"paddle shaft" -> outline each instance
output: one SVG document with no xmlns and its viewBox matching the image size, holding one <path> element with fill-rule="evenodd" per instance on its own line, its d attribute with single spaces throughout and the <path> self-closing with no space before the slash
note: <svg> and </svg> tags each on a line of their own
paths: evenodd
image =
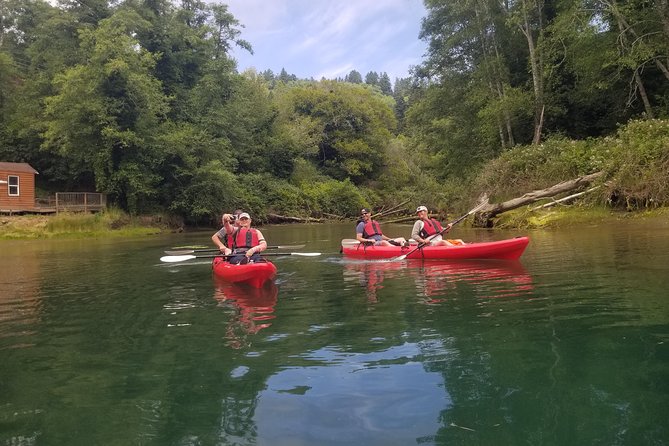
<svg viewBox="0 0 669 446">
<path fill-rule="evenodd" d="M 181 255 L 199 253 L 215 252 L 219 252 L 219 248 L 204 248 L 202 249 L 178 250 L 169 250 L 163 251 L 167 254 L 172 255 Z M 300 249 L 306 246 L 303 244 L 301 245 L 277 245 L 267 246 L 266 250 L 267 249 Z"/>
<path fill-rule="evenodd" d="M 225 258 L 230 258 L 236 256 L 245 255 L 240 253 L 241 254 L 222 255 L 224 254 L 200 255 L 184 255 L 164 256 L 160 258 L 161 261 L 171 263 L 178 262 L 195 259 L 206 258 L 214 258 L 218 257 Z M 309 257 L 318 256 L 322 253 L 313 252 L 309 253 L 301 253 L 289 252 L 287 253 L 267 253 L 261 254 L 259 253 L 257 254 L 263 257 L 268 256 L 302 256 Z"/>
</svg>

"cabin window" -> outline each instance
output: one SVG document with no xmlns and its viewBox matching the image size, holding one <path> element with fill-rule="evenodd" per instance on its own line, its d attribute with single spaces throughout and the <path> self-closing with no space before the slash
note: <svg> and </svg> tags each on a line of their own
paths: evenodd
<svg viewBox="0 0 669 446">
<path fill-rule="evenodd" d="M 11 196 L 19 196 L 19 177 L 17 176 L 9 175 L 8 178 L 8 195 Z"/>
</svg>

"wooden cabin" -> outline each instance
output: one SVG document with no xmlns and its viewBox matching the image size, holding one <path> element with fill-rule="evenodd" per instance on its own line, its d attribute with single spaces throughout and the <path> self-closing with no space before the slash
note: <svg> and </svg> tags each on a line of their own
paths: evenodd
<svg viewBox="0 0 669 446">
<path fill-rule="evenodd" d="M 35 210 L 35 177 L 38 173 L 33 167 L 26 163 L 22 163 L 0 162 L 0 212 L 6 213 L 32 211 Z"/>
</svg>

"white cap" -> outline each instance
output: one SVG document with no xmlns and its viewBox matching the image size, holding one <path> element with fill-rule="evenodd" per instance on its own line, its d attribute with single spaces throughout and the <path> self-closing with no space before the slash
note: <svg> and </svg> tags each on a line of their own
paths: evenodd
<svg viewBox="0 0 669 446">
<path fill-rule="evenodd" d="M 428 211 L 427 207 L 423 206 L 419 206 L 416 210 L 416 214 L 417 213 L 421 211 Z"/>
<path fill-rule="evenodd" d="M 244 212 L 238 215 L 238 217 L 239 219 L 248 218 L 250 219 L 251 218 L 249 214 L 245 212 Z"/>
</svg>

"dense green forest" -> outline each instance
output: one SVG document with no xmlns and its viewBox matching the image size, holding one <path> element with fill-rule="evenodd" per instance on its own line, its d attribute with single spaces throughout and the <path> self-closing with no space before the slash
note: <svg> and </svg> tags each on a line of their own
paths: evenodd
<svg viewBox="0 0 669 446">
<path fill-rule="evenodd" d="M 428 52 L 409 78 L 391 80 L 386 73 L 352 71 L 341 79 L 297 79 L 287 66 L 281 73 L 248 71 L 239 73 L 229 51 L 236 46 L 252 52 L 252 46 L 242 38 L 243 25 L 230 14 L 225 4 L 190 0 L 59 0 L 54 4 L 41 0 L 4 0 L 0 5 L 0 161 L 28 162 L 40 172 L 37 185 L 41 192 L 82 190 L 104 192 L 116 206 L 133 214 L 170 213 L 193 223 L 214 222 L 222 211 L 242 207 L 262 220 L 270 213 L 309 217 L 356 215 L 360 207 L 419 202 L 440 210 L 467 208 L 482 190 L 499 200 L 585 174 L 603 170 L 599 192 L 590 199 L 598 203 L 630 209 L 669 204 L 669 5 L 666 0 L 517 0 L 506 2 L 487 0 L 425 0 L 427 11 L 420 37 L 428 43 Z"/>
</svg>

